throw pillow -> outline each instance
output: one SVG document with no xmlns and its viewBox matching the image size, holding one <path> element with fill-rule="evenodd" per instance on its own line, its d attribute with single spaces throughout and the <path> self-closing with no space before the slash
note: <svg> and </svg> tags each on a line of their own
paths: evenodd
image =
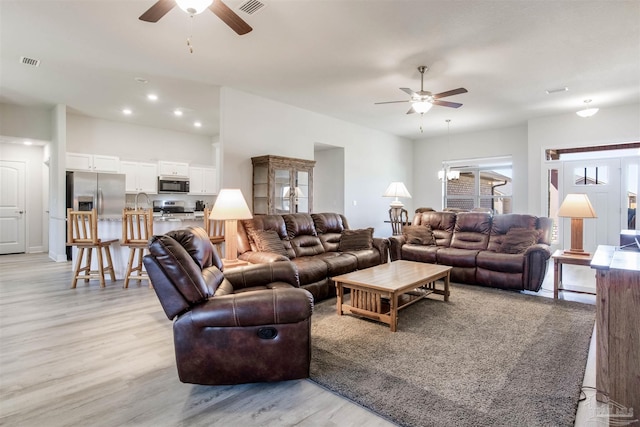
<svg viewBox="0 0 640 427">
<path fill-rule="evenodd" d="M 289 257 L 286 249 L 278 233 L 274 230 L 257 230 L 249 232 L 257 248 L 260 252 L 270 252 Z"/>
<path fill-rule="evenodd" d="M 343 252 L 348 251 L 366 250 L 372 248 L 373 238 L 373 233 L 374 229 L 370 227 L 365 229 L 346 230 L 342 230 L 338 249 Z"/>
<path fill-rule="evenodd" d="M 430 225 L 412 225 L 414 226 L 405 225 L 402 230 L 403 235 L 407 243 L 411 244 L 426 245 L 436 245 L 436 241 L 432 230 Z"/>
<path fill-rule="evenodd" d="M 505 236 L 498 250 L 499 253 L 516 254 L 524 253 L 527 248 L 537 243 L 540 236 L 540 231 L 535 229 L 515 228 L 516 227 L 510 229 Z"/>
</svg>

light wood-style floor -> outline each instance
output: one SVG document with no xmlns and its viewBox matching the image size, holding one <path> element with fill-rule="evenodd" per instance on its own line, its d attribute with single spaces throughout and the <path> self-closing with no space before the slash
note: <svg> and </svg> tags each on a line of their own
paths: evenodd
<svg viewBox="0 0 640 427">
<path fill-rule="evenodd" d="M 78 283 L 78 289 L 70 289 L 72 264 L 51 262 L 45 254 L 0 255 L 0 426 L 213 426 L 389 426 L 394 425 L 365 409 L 306 380 L 277 383 L 211 387 L 183 384 L 178 381 L 174 360 L 171 323 L 165 316 L 152 289 L 133 281 L 128 289 L 122 289 L 122 281 L 108 282 L 106 289 L 101 289 L 96 281 Z M 596 297 L 574 294 L 576 299 L 593 303 Z M 579 413 L 576 425 L 587 425 L 588 413 L 582 421 Z M 596 382 L 588 377 L 594 367 L 588 368 L 585 381 Z M 547 280 L 543 288 L 552 289 L 552 283 Z M 550 296 L 544 289 L 538 295 Z"/>
</svg>

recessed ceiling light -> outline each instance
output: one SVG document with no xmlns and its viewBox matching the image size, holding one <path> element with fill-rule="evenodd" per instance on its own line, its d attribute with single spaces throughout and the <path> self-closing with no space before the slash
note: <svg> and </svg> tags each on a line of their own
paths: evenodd
<svg viewBox="0 0 640 427">
<path fill-rule="evenodd" d="M 124 108 L 122 111 L 123 114 L 126 115 L 130 115 L 132 114 L 132 110 L 128 108 Z"/>
<path fill-rule="evenodd" d="M 27 140 L 23 141 L 23 144 L 26 145 L 31 145 L 34 143 L 30 142 L 32 141 Z"/>
<path fill-rule="evenodd" d="M 560 87 L 562 88 L 548 89 L 545 91 L 547 94 L 551 94 L 556 93 L 568 91 L 568 87 Z"/>
<path fill-rule="evenodd" d="M 181 110 L 177 109 L 174 110 L 174 115 L 179 117 L 182 116 L 183 116 L 183 112 Z"/>
<path fill-rule="evenodd" d="M 135 77 L 134 80 L 139 83 L 144 84 L 148 83 L 148 80 L 142 77 Z"/>
<path fill-rule="evenodd" d="M 158 100 L 158 96 L 155 94 L 151 93 L 147 95 L 147 99 L 151 101 L 155 101 Z"/>
<path fill-rule="evenodd" d="M 199 128 L 202 127 L 202 123 L 198 121 L 195 121 L 194 124 L 194 126 Z"/>
</svg>

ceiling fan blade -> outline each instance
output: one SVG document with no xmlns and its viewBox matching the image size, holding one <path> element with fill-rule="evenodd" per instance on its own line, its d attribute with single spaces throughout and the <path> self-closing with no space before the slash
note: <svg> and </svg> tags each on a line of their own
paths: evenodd
<svg viewBox="0 0 640 427">
<path fill-rule="evenodd" d="M 385 104 L 398 103 L 402 103 L 411 102 L 408 100 L 405 100 L 401 101 L 395 101 L 377 102 L 373 104 Z"/>
<path fill-rule="evenodd" d="M 413 107 L 413 105 L 407 112 L 406 114 L 411 114 L 416 113 L 416 111 Z"/>
<path fill-rule="evenodd" d="M 459 88 L 457 89 L 451 90 L 437 94 L 433 95 L 433 98 L 436 99 L 455 95 L 469 92 L 464 88 Z"/>
<path fill-rule="evenodd" d="M 176 5 L 175 0 L 159 0 L 138 18 L 140 20 L 155 23 L 172 9 Z"/>
<path fill-rule="evenodd" d="M 243 35 L 252 31 L 252 27 L 250 26 L 235 13 L 225 4 L 220 0 L 214 0 L 209 9 L 239 35 Z"/>
<path fill-rule="evenodd" d="M 451 102 L 446 101 L 434 100 L 432 103 L 432 104 L 446 107 L 457 108 L 461 107 L 464 104 Z"/>
<path fill-rule="evenodd" d="M 418 94 L 412 90 L 408 88 L 401 88 L 399 89 L 412 96 L 418 96 Z"/>
</svg>

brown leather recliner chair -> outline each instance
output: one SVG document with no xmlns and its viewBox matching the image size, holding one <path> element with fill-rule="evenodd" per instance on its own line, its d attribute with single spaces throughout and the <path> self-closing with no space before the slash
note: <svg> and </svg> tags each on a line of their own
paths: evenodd
<svg viewBox="0 0 640 427">
<path fill-rule="evenodd" d="M 180 381 L 187 383 L 214 385 L 277 381 L 309 377 L 310 353 L 310 325 L 313 308 L 313 296 L 299 286 L 297 270 L 291 262 L 279 262 L 232 269 L 223 274 L 221 262 L 203 229 L 195 227 L 170 232 L 164 235 L 153 236 L 149 242 L 150 254 L 144 257 L 144 263 L 155 291 L 168 318 L 175 319 L 173 326 L 176 360 Z"/>
</svg>

